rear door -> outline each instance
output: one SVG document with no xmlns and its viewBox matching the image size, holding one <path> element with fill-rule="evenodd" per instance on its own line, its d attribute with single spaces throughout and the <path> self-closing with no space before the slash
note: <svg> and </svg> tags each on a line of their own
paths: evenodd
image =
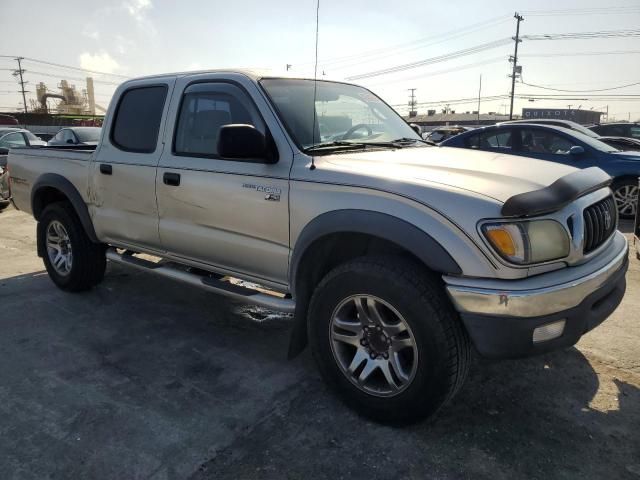
<svg viewBox="0 0 640 480">
<path fill-rule="evenodd" d="M 103 241 L 133 248 L 140 247 L 153 250 L 161 250 L 158 229 L 158 214 L 156 200 L 156 169 L 164 147 L 162 132 L 165 124 L 171 94 L 176 77 L 161 77 L 155 79 L 130 82 L 122 86 L 116 94 L 117 104 L 109 109 L 102 134 L 102 140 L 91 167 L 90 178 L 91 211 L 97 236 Z"/>
<path fill-rule="evenodd" d="M 159 164 L 157 180 L 160 237 L 163 248 L 173 255 L 210 266 L 217 270 L 276 284 L 286 284 L 289 249 L 289 175 L 292 159 L 292 150 L 284 137 L 276 119 L 255 83 L 242 74 L 223 75 L 207 74 L 187 77 L 178 81 L 172 105 L 166 136 L 166 145 Z M 278 163 L 268 164 L 260 160 L 241 161 L 221 158 L 217 151 L 217 141 L 220 128 L 227 124 L 251 124 L 271 138 L 278 155 Z"/>
</svg>

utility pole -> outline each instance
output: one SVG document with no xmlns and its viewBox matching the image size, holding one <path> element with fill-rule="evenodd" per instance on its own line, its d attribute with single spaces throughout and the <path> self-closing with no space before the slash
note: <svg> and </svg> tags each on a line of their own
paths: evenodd
<svg viewBox="0 0 640 480">
<path fill-rule="evenodd" d="M 26 95 L 25 94 L 26 92 L 24 87 L 25 83 L 23 77 L 23 73 L 26 71 L 22 69 L 21 65 L 21 61 L 24 57 L 18 57 L 14 59 L 17 61 L 18 65 L 18 70 L 15 70 L 13 73 L 14 76 L 19 76 L 20 80 L 21 90 L 23 100 L 24 112 L 27 113 Z"/>
<path fill-rule="evenodd" d="M 482 74 L 480 74 L 479 81 L 478 103 L 477 116 L 477 122 L 479 126 L 480 124 L 480 110 L 481 98 L 482 78 Z"/>
<path fill-rule="evenodd" d="M 517 64 L 518 56 L 518 45 L 521 41 L 519 38 L 519 34 L 520 22 L 524 20 L 524 17 L 520 15 L 516 12 L 513 17 L 517 20 L 516 35 L 513 39 L 515 41 L 515 45 L 514 54 L 511 60 L 513 61 L 513 66 L 511 78 L 512 80 L 511 92 L 510 109 L 509 119 L 512 120 L 513 116 L 513 110 L 515 87 L 515 83 L 518 66 Z"/>
<path fill-rule="evenodd" d="M 411 88 L 407 90 L 410 91 L 409 110 L 409 117 L 413 117 L 417 115 L 417 109 L 416 111 L 417 102 L 415 98 L 415 94 L 416 88 Z"/>
</svg>

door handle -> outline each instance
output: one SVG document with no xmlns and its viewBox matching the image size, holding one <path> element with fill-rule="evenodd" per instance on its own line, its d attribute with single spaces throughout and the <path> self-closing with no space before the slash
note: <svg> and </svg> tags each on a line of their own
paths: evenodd
<svg viewBox="0 0 640 480">
<path fill-rule="evenodd" d="M 174 186 L 179 186 L 181 177 L 180 174 L 171 172 L 165 172 L 163 175 L 163 183 L 167 185 Z"/>
<path fill-rule="evenodd" d="M 112 165 L 108 164 L 100 164 L 99 169 L 102 174 L 108 175 L 112 175 Z"/>
</svg>

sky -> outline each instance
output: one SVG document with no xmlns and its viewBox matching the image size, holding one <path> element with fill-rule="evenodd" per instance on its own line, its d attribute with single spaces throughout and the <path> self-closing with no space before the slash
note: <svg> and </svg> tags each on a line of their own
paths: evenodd
<svg viewBox="0 0 640 480">
<path fill-rule="evenodd" d="M 509 100 L 505 97 L 511 88 L 509 56 L 513 54 L 516 20 L 512 17 L 517 10 L 524 16 L 520 32 L 524 37 L 518 48 L 523 82 L 516 85 L 516 94 L 528 97 L 515 99 L 514 113 L 519 114 L 523 108 L 579 108 L 605 111 L 608 106 L 610 120 L 640 120 L 640 84 L 613 90 L 607 89 L 640 82 L 640 35 L 627 37 L 559 40 L 532 40 L 529 35 L 640 29 L 640 0 L 611 0 L 611 6 L 596 0 L 482 0 L 451 0 L 447 2 L 428 0 L 320 0 L 318 43 L 318 77 L 351 81 L 368 87 L 404 114 L 408 111 L 409 88 L 415 88 L 419 114 L 448 105 L 457 112 L 477 110 L 479 78 L 482 74 L 481 112 L 508 112 Z M 59 0 L 0 0 L 3 40 L 0 49 L 0 112 L 16 108 L 21 100 L 13 70 L 17 67 L 14 56 L 106 73 L 94 74 L 97 103 L 106 107 L 117 83 L 128 77 L 176 71 L 222 68 L 256 68 L 278 76 L 290 65 L 288 73 L 313 78 L 315 53 L 316 0 L 181 0 Z M 82 89 L 86 72 L 25 60 L 28 99 L 33 97 L 34 85 L 43 80 L 52 91 L 64 77 Z M 427 60 L 430 64 L 397 72 L 361 78 L 366 74 Z M 436 58 L 460 51 L 458 58 L 444 60 Z M 557 95 L 553 98 L 538 99 L 540 95 Z M 619 95 L 637 95 L 633 98 L 620 99 Z M 464 55 L 472 47 L 479 51 Z M 583 92 L 555 91 L 548 88 Z"/>
</svg>

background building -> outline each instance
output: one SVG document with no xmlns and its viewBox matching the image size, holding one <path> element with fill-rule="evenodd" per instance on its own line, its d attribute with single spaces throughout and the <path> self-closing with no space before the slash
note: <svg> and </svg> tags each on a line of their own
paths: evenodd
<svg viewBox="0 0 640 480">
<path fill-rule="evenodd" d="M 596 124 L 600 123 L 600 118 L 603 113 L 601 112 L 591 110 L 569 109 L 530 108 L 524 108 L 522 111 L 522 118 L 534 120 L 537 119 L 549 119 L 568 120 L 583 124 Z"/>
</svg>

